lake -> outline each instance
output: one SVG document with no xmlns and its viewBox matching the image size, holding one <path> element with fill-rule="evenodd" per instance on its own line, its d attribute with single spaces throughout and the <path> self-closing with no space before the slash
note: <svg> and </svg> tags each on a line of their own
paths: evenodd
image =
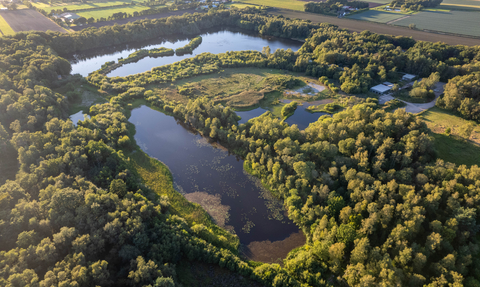
<svg viewBox="0 0 480 287">
<path fill-rule="evenodd" d="M 175 56 L 155 58 L 147 57 L 137 62 L 127 64 L 109 73 L 108 76 L 112 77 L 119 76 L 126 76 L 151 70 L 154 67 L 170 64 L 186 58 L 189 58 L 204 52 L 209 52 L 215 54 L 231 51 L 256 50 L 261 51 L 263 47 L 269 46 L 272 52 L 278 49 L 291 49 L 296 52 L 304 43 L 298 41 L 287 39 L 272 37 L 264 37 L 252 32 L 238 29 L 231 29 L 208 31 L 201 34 L 202 38 L 202 43 L 193 52 L 193 54 L 186 54 L 181 56 L 173 55 Z M 181 37 L 169 37 L 144 42 L 92 50 L 81 54 L 72 55 L 69 59 L 72 66 L 72 70 L 71 74 L 80 74 L 85 77 L 90 73 L 99 69 L 105 62 L 112 61 L 118 62 L 119 57 L 126 58 L 130 54 L 139 49 L 150 49 L 162 47 L 175 49 L 184 46 L 189 43 L 191 38 Z"/>
<path fill-rule="evenodd" d="M 313 113 L 306 110 L 310 105 L 316 105 L 318 102 L 314 102 L 310 103 L 308 102 L 304 102 L 299 104 L 293 115 L 288 118 L 284 121 L 290 125 L 296 124 L 300 130 L 304 130 L 309 124 L 318 120 L 318 118 L 324 115 L 328 115 L 330 114 L 321 112 Z M 251 119 L 259 116 L 269 110 L 265 108 L 261 107 L 247 111 L 236 111 L 236 114 L 240 116 L 242 120 L 239 120 L 239 124 L 244 123 Z M 282 100 L 282 102 L 287 103 L 291 102 L 291 100 Z"/>
<path fill-rule="evenodd" d="M 185 128 L 174 118 L 145 106 L 133 110 L 129 121 L 135 125 L 136 130 L 135 139 L 137 143 L 148 155 L 161 161 L 168 166 L 173 176 L 175 188 L 191 201 L 201 204 L 212 216 L 217 224 L 238 235 L 241 243 L 245 246 L 243 252 L 252 259 L 267 262 L 275 262 L 279 258 L 284 258 L 290 250 L 305 243 L 305 238 L 296 225 L 288 218 L 282 202 L 262 187 L 258 179 L 246 173 L 243 168 L 243 161 L 223 148 L 210 144 L 205 138 Z"/>
</svg>

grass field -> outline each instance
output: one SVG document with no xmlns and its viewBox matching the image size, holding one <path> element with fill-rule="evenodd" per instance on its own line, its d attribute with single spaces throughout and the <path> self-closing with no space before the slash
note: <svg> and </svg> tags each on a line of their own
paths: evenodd
<svg viewBox="0 0 480 287">
<path fill-rule="evenodd" d="M 439 8 L 451 9 L 466 10 L 470 10 L 474 11 L 475 10 L 479 11 L 480 9 L 480 0 L 445 0 L 440 4 Z"/>
<path fill-rule="evenodd" d="M 468 123 L 469 122 L 447 111 L 434 107 L 420 115 L 427 125 L 432 131 L 432 135 L 435 139 L 435 147 L 438 152 L 438 157 L 444 160 L 458 164 L 474 165 L 475 164 L 480 165 L 480 127 L 478 124 L 472 133 L 469 143 L 459 136 L 459 128 Z M 451 128 L 451 135 L 444 134 L 447 128 Z"/>
<path fill-rule="evenodd" d="M 0 14 L 0 32 L 1 32 L 0 36 L 5 35 L 12 35 L 16 33 L 14 31 L 10 26 Z"/>
<path fill-rule="evenodd" d="M 386 23 L 400 18 L 405 17 L 405 15 L 400 13 L 389 12 L 376 10 L 368 10 L 366 11 L 361 13 L 355 14 L 351 16 L 347 16 L 347 18 L 352 19 L 368 21 L 380 23 Z"/>
<path fill-rule="evenodd" d="M 67 8 L 68 10 L 89 9 L 95 8 L 108 7 L 117 5 L 121 5 L 125 3 L 131 3 L 131 1 L 111 1 L 107 2 L 91 2 L 78 4 L 68 5 L 54 5 L 52 6 L 47 4 L 41 3 L 32 3 L 35 7 L 40 8 L 48 12 L 59 9 L 64 10 L 62 9 Z"/>
<path fill-rule="evenodd" d="M 410 24 L 415 24 L 417 29 L 438 31 L 456 34 L 460 34 L 474 36 L 480 36 L 480 12 L 454 11 L 447 12 L 435 11 L 428 11 L 426 12 L 421 12 L 404 19 L 395 22 L 395 25 L 406 26 Z"/>
<path fill-rule="evenodd" d="M 235 7 L 241 9 L 248 7 L 258 7 L 260 6 L 250 4 L 234 3 L 230 3 L 225 5 L 227 7 Z"/>
<path fill-rule="evenodd" d="M 239 0 L 234 2 L 238 2 L 246 4 L 252 4 L 261 6 L 265 6 L 281 8 L 300 11 L 304 11 L 304 5 L 308 2 L 293 0 Z"/>
<path fill-rule="evenodd" d="M 78 15 L 82 17 L 88 18 L 92 17 L 96 19 L 103 18 L 101 17 L 106 18 L 113 15 L 114 13 L 123 12 L 128 14 L 132 14 L 136 11 L 139 12 L 144 10 L 148 10 L 150 8 L 143 6 L 126 6 L 128 7 L 108 8 L 102 9 L 100 10 L 86 11 L 75 13 Z"/>
</svg>

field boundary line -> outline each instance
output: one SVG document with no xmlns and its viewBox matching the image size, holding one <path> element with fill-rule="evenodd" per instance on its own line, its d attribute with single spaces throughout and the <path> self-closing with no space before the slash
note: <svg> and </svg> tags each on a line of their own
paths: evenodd
<svg viewBox="0 0 480 287">
<path fill-rule="evenodd" d="M 409 18 L 410 17 L 412 16 L 408 15 L 388 22 L 384 24 L 390 25 L 389 24 L 395 23 L 394 22 Z"/>
</svg>

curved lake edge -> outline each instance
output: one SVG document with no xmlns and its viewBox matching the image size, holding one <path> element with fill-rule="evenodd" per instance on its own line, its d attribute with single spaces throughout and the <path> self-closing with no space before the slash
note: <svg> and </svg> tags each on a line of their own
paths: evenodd
<svg viewBox="0 0 480 287">
<path fill-rule="evenodd" d="M 278 261 L 285 258 L 290 251 L 298 247 L 303 246 L 306 242 L 306 238 L 296 224 L 292 223 L 295 228 L 294 232 L 289 232 L 280 238 L 271 239 L 255 240 L 244 242 L 240 241 L 239 253 L 249 260 L 259 261 L 267 263 L 282 263 Z M 255 179 L 257 183 L 265 187 L 261 180 L 247 172 L 243 167 L 243 161 L 240 156 L 216 142 L 211 140 L 207 137 L 202 136 L 199 132 L 187 126 L 167 112 L 157 108 L 150 107 L 147 105 L 143 104 L 133 108 L 130 112 L 133 112 L 137 109 L 144 107 L 164 115 L 175 120 L 177 124 L 183 129 L 195 136 L 199 136 L 206 140 L 211 148 L 221 150 L 228 153 L 230 157 L 234 155 L 236 159 L 242 161 L 242 172 L 247 173 L 249 177 Z M 166 167 L 169 171 L 173 179 L 175 179 L 175 174 L 167 163 L 160 158 L 153 156 L 146 150 L 142 147 L 142 143 L 135 140 L 138 149 L 149 157 L 157 161 Z M 133 133 L 137 134 L 137 125 L 131 121 L 131 114 L 128 122 L 134 126 Z M 193 193 L 186 193 L 174 187 L 176 191 L 187 199 L 187 195 Z M 264 190 L 273 196 L 283 204 L 283 200 L 279 199 L 272 191 L 266 189 Z M 217 225 L 220 228 L 228 232 L 232 232 L 228 227 Z M 213 222 L 217 223 L 212 215 L 209 213 Z M 269 256 L 265 255 L 265 250 L 268 250 Z M 204 210 L 204 206 L 200 204 Z"/>
<path fill-rule="evenodd" d="M 64 56 L 72 65 L 72 74 L 78 73 L 85 77 L 89 74 L 100 69 L 102 65 L 108 62 L 113 61 L 117 62 L 119 58 L 126 58 L 130 54 L 140 49 L 149 49 L 162 47 L 175 49 L 186 44 L 192 39 L 198 36 L 203 36 L 202 44 L 191 53 L 180 56 L 175 55 L 162 58 L 164 59 L 147 57 L 136 63 L 138 67 L 134 67 L 130 64 L 126 64 L 114 70 L 107 75 L 109 77 L 125 77 L 131 75 L 150 71 L 152 68 L 174 63 L 186 58 L 190 58 L 200 53 L 207 52 L 214 54 L 224 53 L 228 51 L 243 51 L 252 50 L 261 51 L 262 47 L 269 46 L 274 51 L 277 49 L 290 49 L 297 51 L 303 44 L 301 41 L 278 37 L 262 35 L 252 31 L 243 29 L 236 27 L 229 26 L 221 28 L 204 29 L 198 34 L 189 36 L 179 35 L 173 35 L 162 37 L 141 42 L 135 42 L 100 48 L 86 50 L 79 53 L 74 53 Z M 236 43 L 230 43 L 227 41 L 233 41 Z M 142 65 L 149 68 L 141 68 Z"/>
</svg>

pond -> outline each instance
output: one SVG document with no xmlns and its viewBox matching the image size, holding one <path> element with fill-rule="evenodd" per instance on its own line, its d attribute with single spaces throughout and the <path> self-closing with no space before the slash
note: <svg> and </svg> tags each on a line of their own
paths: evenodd
<svg viewBox="0 0 480 287">
<path fill-rule="evenodd" d="M 84 116 L 86 115 L 88 119 L 91 116 L 84 114 L 83 110 L 78 112 L 69 116 L 70 120 L 72 120 L 73 123 L 76 127 L 79 120 L 80 121 L 84 121 Z"/>
<path fill-rule="evenodd" d="M 129 121 L 135 125 L 136 130 L 135 139 L 137 143 L 148 155 L 161 161 L 168 166 L 172 173 L 176 189 L 184 195 L 189 200 L 201 204 L 212 216 L 217 224 L 238 235 L 241 243 L 245 246 L 244 254 L 248 255 L 251 259 L 267 262 L 274 262 L 279 258 L 284 258 L 290 250 L 305 243 L 305 238 L 296 225 L 288 219 L 283 203 L 262 187 L 259 180 L 247 174 L 243 168 L 243 161 L 222 148 L 211 144 L 201 136 L 185 128 L 174 118 L 144 106 L 133 110 Z"/>
<path fill-rule="evenodd" d="M 186 54 L 181 56 L 173 55 L 175 56 L 155 58 L 147 57 L 137 62 L 127 64 L 109 73 L 108 76 L 112 77 L 119 76 L 125 76 L 152 70 L 151 68 L 173 63 L 186 58 L 189 58 L 204 52 L 209 52 L 215 54 L 231 51 L 256 50 L 261 51 L 263 47 L 269 46 L 272 52 L 278 49 L 291 49 L 295 52 L 301 47 L 303 43 L 294 40 L 272 37 L 263 37 L 253 32 L 237 29 L 229 28 L 231 29 L 209 31 L 202 33 L 202 43 L 193 52 L 193 54 Z M 85 77 L 90 73 L 100 68 L 105 62 L 112 61 L 118 62 L 119 57 L 126 58 L 130 54 L 139 49 L 150 49 L 162 47 L 175 49 L 184 46 L 189 43 L 190 38 L 182 37 L 170 37 L 168 38 L 161 38 L 151 41 L 144 42 L 92 50 L 81 54 L 72 55 L 69 60 L 72 65 L 72 70 L 71 74 L 80 74 Z"/>
<path fill-rule="evenodd" d="M 306 102 L 302 102 L 304 103 L 298 105 L 293 115 L 288 118 L 285 122 L 291 125 L 296 124 L 301 131 L 308 127 L 309 124 L 318 120 L 318 118 L 324 115 L 328 115 L 330 114 L 321 112 L 313 113 L 306 110 L 310 105 L 314 105 L 317 103 L 315 102 L 310 103 Z M 250 119 L 257 117 L 269 110 L 264 108 L 261 107 L 247 111 L 237 111 L 236 114 L 241 117 L 238 124 L 245 123 Z M 289 100 L 282 100 L 282 102 L 287 103 L 292 102 Z"/>
</svg>

